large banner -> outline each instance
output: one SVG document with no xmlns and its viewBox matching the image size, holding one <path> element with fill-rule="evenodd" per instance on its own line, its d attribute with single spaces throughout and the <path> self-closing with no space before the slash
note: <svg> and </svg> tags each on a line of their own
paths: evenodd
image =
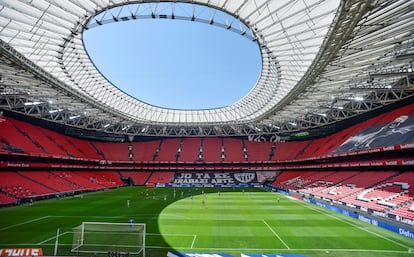
<svg viewBox="0 0 414 257">
<path fill-rule="evenodd" d="M 346 152 L 362 150 L 372 148 L 384 147 L 393 145 L 410 143 L 414 142 L 414 116 L 401 115 L 393 121 L 385 124 L 375 126 L 371 126 L 359 132 L 350 138 L 334 151 L 334 153 Z"/>
<path fill-rule="evenodd" d="M 4 249 L 0 249 L 0 256 L 41 256 L 43 255 L 42 248 L 2 248 Z"/>
<path fill-rule="evenodd" d="M 252 171 L 248 172 L 187 172 L 176 172 L 173 180 L 172 184 L 181 185 L 216 185 L 223 186 L 236 185 L 234 186 L 247 185 L 262 184 L 272 182 L 274 181 L 279 173 L 278 171 Z"/>
<path fill-rule="evenodd" d="M 257 183 L 257 178 L 255 172 L 245 172 L 235 173 L 223 172 L 209 173 L 181 172 L 177 172 L 174 176 L 173 184 L 180 184 L 203 185 L 231 185 L 248 184 L 252 184 Z"/>
</svg>

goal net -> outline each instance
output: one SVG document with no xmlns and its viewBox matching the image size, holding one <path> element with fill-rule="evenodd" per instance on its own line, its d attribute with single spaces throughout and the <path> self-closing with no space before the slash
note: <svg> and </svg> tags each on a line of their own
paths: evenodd
<svg viewBox="0 0 414 257">
<path fill-rule="evenodd" d="M 116 223 L 94 222 L 84 222 L 79 226 L 73 228 L 73 233 L 72 252 L 91 253 L 107 253 L 111 252 L 135 254 L 141 254 L 145 257 L 145 243 L 146 225 L 142 223 Z"/>
</svg>

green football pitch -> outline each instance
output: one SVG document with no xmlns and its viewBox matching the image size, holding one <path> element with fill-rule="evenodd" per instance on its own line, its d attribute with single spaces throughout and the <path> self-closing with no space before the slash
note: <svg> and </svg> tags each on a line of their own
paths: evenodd
<svg viewBox="0 0 414 257">
<path fill-rule="evenodd" d="M 363 257 L 378 256 L 414 256 L 414 240 L 299 200 L 293 200 L 283 195 L 258 189 L 176 188 L 159 188 L 127 187 L 110 190 L 63 198 L 46 200 L 9 208 L 0 209 L 0 248 L 43 248 L 43 255 L 53 255 L 57 249 L 57 255 L 84 256 L 96 255 L 89 253 L 72 253 L 73 228 L 84 222 L 97 222 L 126 223 L 132 218 L 138 223 L 146 223 L 146 256 L 166 256 L 167 251 L 228 253 L 238 257 L 242 253 L 283 254 L 303 254 L 311 257 L 328 256 L 359 256 Z M 60 235 L 56 241 L 57 230 Z M 118 237 L 113 236 L 114 243 Z M 130 205 L 126 206 L 129 199 Z"/>
</svg>

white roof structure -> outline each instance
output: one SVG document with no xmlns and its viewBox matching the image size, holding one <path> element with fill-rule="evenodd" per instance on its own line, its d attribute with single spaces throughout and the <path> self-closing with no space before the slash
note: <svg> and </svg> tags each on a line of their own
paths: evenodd
<svg viewBox="0 0 414 257">
<path fill-rule="evenodd" d="M 0 64 L 0 107 L 6 109 L 80 128 L 135 135 L 254 135 L 301 131 L 331 124 L 390 103 L 411 97 L 413 92 L 414 26 L 414 4 L 413 0 L 374 1 L 306 0 L 284 1 L 258 0 L 146 1 L 108 0 L 0 0 L 0 33 L 2 60 Z M 215 25 L 236 33 L 255 41 L 259 44 L 262 58 L 262 71 L 259 79 L 249 94 L 232 105 L 221 108 L 202 110 L 179 110 L 163 108 L 147 104 L 124 93 L 104 78 L 89 59 L 82 40 L 83 31 L 112 22 L 127 22 L 134 19 L 178 19 Z"/>
</svg>

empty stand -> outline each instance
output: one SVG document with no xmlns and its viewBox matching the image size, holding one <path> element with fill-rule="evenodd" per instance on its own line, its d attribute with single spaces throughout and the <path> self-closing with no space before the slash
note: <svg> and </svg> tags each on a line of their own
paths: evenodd
<svg viewBox="0 0 414 257">
<path fill-rule="evenodd" d="M 55 190 L 44 186 L 36 181 L 27 177 L 23 176 L 16 172 L 1 172 L 2 179 L 0 181 L 0 187 L 2 188 L 2 192 L 4 192 L 9 195 L 18 198 L 27 198 L 35 196 L 42 195 L 52 194 L 56 192 Z"/>
<path fill-rule="evenodd" d="M 203 147 L 204 151 L 203 152 L 203 160 L 206 162 L 218 162 L 222 161 L 221 155 L 221 151 L 222 139 L 220 138 L 204 138 L 203 143 Z"/>
<path fill-rule="evenodd" d="M 243 145 L 242 140 L 238 139 L 230 138 L 224 138 L 223 140 L 223 144 L 225 151 L 225 161 L 234 162 L 242 162 L 246 161 L 245 156 L 244 158 Z"/>
<path fill-rule="evenodd" d="M 284 171 L 279 175 L 273 183 L 273 185 L 281 188 L 288 189 L 295 187 L 296 186 L 292 186 L 295 182 L 296 181 L 302 177 L 303 171 Z"/>
<path fill-rule="evenodd" d="M 177 161 L 179 158 L 181 151 L 181 140 L 178 138 L 167 138 L 169 139 L 165 139 L 161 140 L 160 150 L 157 157 L 156 161 Z"/>
<path fill-rule="evenodd" d="M 137 171 L 122 171 L 121 174 L 122 176 L 131 178 L 135 186 L 136 185 L 145 185 L 146 182 L 151 174 L 151 172 Z"/>
<path fill-rule="evenodd" d="M 78 147 L 74 145 L 70 142 L 68 140 L 69 137 L 65 135 L 60 134 L 60 133 L 43 128 L 39 127 L 39 130 L 45 135 L 52 140 L 62 149 L 67 153 L 66 155 L 71 157 L 82 158 L 87 158 L 87 157 L 82 151 L 78 149 Z"/>
<path fill-rule="evenodd" d="M 90 176 L 89 177 L 88 173 L 84 173 L 84 174 L 76 172 L 72 172 L 60 171 L 61 172 L 56 172 L 57 176 L 64 179 L 72 181 L 82 190 L 87 191 L 93 191 L 98 190 L 106 188 L 101 184 L 99 182 L 94 175 Z"/>
<path fill-rule="evenodd" d="M 91 172 L 85 171 L 81 171 L 83 172 L 74 172 L 71 174 L 75 174 L 87 179 L 90 183 L 91 181 L 95 188 L 113 188 L 125 185 L 123 181 L 121 180 L 121 176 L 118 172 L 108 171 L 95 171 Z"/>
<path fill-rule="evenodd" d="M 24 172 L 19 172 L 19 174 L 34 181 L 37 181 L 38 183 L 51 189 L 55 192 L 64 192 L 75 191 L 81 189 L 78 185 L 70 180 L 65 179 L 60 177 L 56 174 L 54 172 L 42 171 L 28 171 Z"/>
<path fill-rule="evenodd" d="M 11 121 L 11 118 L 2 118 L 0 124 L 0 134 L 3 138 L 2 142 L 8 142 L 8 150 L 14 152 L 24 152 L 38 154 L 46 154 L 42 148 L 38 146 L 29 138 L 20 131 L 18 129 Z"/>
<path fill-rule="evenodd" d="M 396 174 L 396 172 L 380 171 L 370 172 L 359 172 L 355 175 L 337 182 L 330 186 L 322 189 L 313 194 L 330 199 L 336 200 L 340 200 L 347 203 L 367 207 L 374 208 L 374 205 L 369 204 L 370 201 L 366 201 L 358 200 L 358 196 L 366 189 L 375 185 L 382 181 L 386 180 Z"/>
<path fill-rule="evenodd" d="M 78 147 L 77 148 L 81 149 L 84 155 L 89 159 L 104 159 L 103 153 L 93 145 L 93 143 L 88 141 L 75 138 L 71 137 L 68 137 L 67 140 L 69 142 L 73 145 L 75 145 Z"/>
<path fill-rule="evenodd" d="M 0 192 L 0 206 L 4 206 L 11 205 L 17 203 L 17 199 L 16 198 L 11 196 L 7 193 L 3 192 Z"/>
<path fill-rule="evenodd" d="M 182 142 L 182 149 L 179 161 L 188 162 L 195 162 L 197 161 L 199 156 L 201 143 L 201 139 L 199 138 L 184 138 Z"/>
<path fill-rule="evenodd" d="M 259 142 L 246 140 L 244 143 L 247 150 L 248 156 L 248 160 L 251 161 L 267 161 L 270 159 L 273 142 Z"/>
<path fill-rule="evenodd" d="M 104 142 L 95 142 L 93 143 L 100 153 L 101 152 L 105 156 L 106 160 L 117 161 L 129 161 L 129 154 L 128 143 L 105 142 Z"/>
<path fill-rule="evenodd" d="M 305 147 L 309 144 L 309 141 L 292 141 L 288 142 L 277 142 L 272 160 L 282 161 L 287 160 L 293 160 L 304 151 Z"/>
<path fill-rule="evenodd" d="M 400 207 L 390 211 L 389 213 L 395 215 L 402 217 L 407 217 L 405 218 L 413 219 L 414 221 L 414 211 L 411 209 L 414 209 L 414 202 L 412 201 L 408 204 L 404 205 Z"/>
<path fill-rule="evenodd" d="M 152 172 L 147 182 L 147 184 L 164 184 L 171 183 L 172 180 L 174 175 L 174 172 L 168 172 L 159 171 L 155 172 Z"/>
<path fill-rule="evenodd" d="M 332 172 L 326 176 L 317 181 L 315 181 L 302 190 L 300 190 L 301 192 L 308 193 L 322 197 L 325 197 L 329 199 L 337 199 L 344 196 L 343 191 L 334 191 L 346 183 L 345 181 L 349 180 L 360 173 L 356 171 L 343 171 L 341 172 Z"/>
<path fill-rule="evenodd" d="M 145 161 L 147 162 L 154 161 L 156 157 L 158 152 L 159 152 L 160 140 L 153 140 L 149 141 L 137 142 L 132 142 L 133 152 L 134 153 L 133 160 L 136 161 Z"/>
<path fill-rule="evenodd" d="M 92 191 L 123 186 L 127 183 L 135 185 L 171 184 L 174 174 L 173 170 L 198 171 L 215 170 L 238 171 L 247 167 L 248 171 L 276 169 L 278 175 L 273 185 L 286 190 L 292 190 L 297 194 L 302 194 L 337 203 L 347 204 L 410 218 L 414 218 L 414 172 L 390 171 L 379 171 L 379 165 L 374 168 L 365 165 L 367 157 L 379 163 L 384 160 L 395 159 L 399 161 L 412 160 L 412 150 L 387 150 L 385 154 L 374 151 L 370 152 L 354 152 L 347 155 L 328 156 L 349 139 L 372 126 L 380 127 L 404 115 L 413 115 L 414 103 L 387 113 L 384 113 L 325 137 L 310 140 L 278 142 L 261 142 L 251 141 L 244 138 L 221 137 L 151 138 L 141 138 L 141 142 L 113 142 L 91 141 L 72 137 L 19 120 L 7 117 L 0 119 L 0 154 L 8 161 L 1 160 L 0 204 L 12 204 L 22 199 L 45 195 L 51 196 L 66 192 Z M 33 164 L 35 172 L 28 166 L 19 166 L 19 161 Z M 350 168 L 361 164 L 366 166 L 349 171 Z M 407 142 L 413 144 L 414 138 L 410 137 Z M 348 166 L 336 166 L 337 162 Z M 8 167 L 9 161 L 15 166 Z M 322 170 L 316 170 L 317 164 Z M 395 165 L 395 170 L 402 166 Z M 13 154 L 22 152 L 28 154 Z M 406 166 L 400 170 L 407 170 Z M 338 171 L 331 168 L 338 167 Z"/>
<path fill-rule="evenodd" d="M 321 184 L 326 184 L 325 179 L 329 179 L 329 176 L 333 175 L 336 172 L 330 171 L 306 171 L 308 172 L 304 172 L 298 177 L 293 181 L 291 181 L 295 183 L 290 183 L 290 187 L 292 187 L 292 189 L 302 189 L 301 192 L 312 192 L 314 188 L 316 188 Z"/>
<path fill-rule="evenodd" d="M 42 150 L 46 153 L 62 156 L 67 156 L 67 152 L 66 152 L 57 145 L 56 145 L 54 141 L 45 135 L 38 127 L 25 122 L 20 121 L 18 120 L 10 119 L 10 120 L 15 126 L 20 128 L 21 131 L 25 131 L 23 132 L 30 137 L 32 142 L 37 142 L 33 144 L 40 145 L 41 145 Z"/>
</svg>

